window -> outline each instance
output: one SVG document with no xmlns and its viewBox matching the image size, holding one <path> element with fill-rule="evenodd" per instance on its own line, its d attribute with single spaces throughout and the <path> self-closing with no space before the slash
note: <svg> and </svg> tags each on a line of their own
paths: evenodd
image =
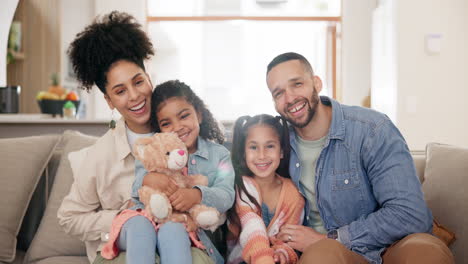
<svg viewBox="0 0 468 264">
<path fill-rule="evenodd" d="M 228 0 L 224 1 L 206 0 L 191 1 L 175 0 L 148 0 L 148 32 L 156 48 L 156 54 L 148 69 L 155 84 L 172 79 L 178 79 L 188 84 L 203 99 L 217 119 L 223 121 L 233 120 L 242 115 L 251 115 L 263 113 L 276 114 L 265 80 L 267 64 L 277 55 L 284 52 L 292 51 L 300 53 L 309 59 L 317 75 L 321 77 L 324 84 L 323 95 L 334 96 L 338 77 L 336 73 L 338 40 L 336 32 L 340 22 L 340 1 L 260 0 Z"/>
</svg>

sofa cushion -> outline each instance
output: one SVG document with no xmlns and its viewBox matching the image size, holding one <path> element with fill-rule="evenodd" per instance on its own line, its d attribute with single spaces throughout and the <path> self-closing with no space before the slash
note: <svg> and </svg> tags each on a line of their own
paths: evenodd
<svg viewBox="0 0 468 264">
<path fill-rule="evenodd" d="M 468 243 L 468 207 L 465 205 L 468 200 L 468 195 L 465 191 L 466 186 L 468 186 L 468 149 L 452 146 L 433 143 L 427 145 L 426 152 L 426 163 L 424 181 L 422 186 L 425 198 L 433 214 L 435 219 L 452 231 L 456 234 L 457 239 L 450 247 L 454 254 L 456 263 L 462 263 L 468 256 L 465 252 L 464 248 Z"/>
<path fill-rule="evenodd" d="M 63 256 L 59 257 L 53 257 L 44 259 L 36 263 L 39 264 L 89 264 L 89 261 L 87 257 L 85 256 Z"/>
<path fill-rule="evenodd" d="M 41 260 L 48 258 L 62 256 L 86 256 L 86 250 L 83 242 L 66 234 L 61 228 L 58 223 L 57 215 L 57 211 L 60 206 L 63 199 L 68 193 L 73 180 L 72 170 L 68 158 L 68 154 L 91 145 L 96 141 L 97 137 L 88 136 L 75 131 L 65 131 L 60 144 L 63 148 L 58 169 L 57 170 L 51 192 L 44 215 L 38 230 L 27 253 L 26 260 L 30 263 L 36 263 Z"/>
<path fill-rule="evenodd" d="M 25 252 L 19 249 L 17 249 L 16 252 L 15 258 L 12 262 L 8 262 L 8 264 L 22 264 L 24 260 L 25 254 Z M 0 262 L 1 263 L 6 263 L 4 262 Z"/>
<path fill-rule="evenodd" d="M 30 137 L 18 138 L 0 139 L 0 166 L 2 175 L 0 178 L 0 207 L 3 211 L 0 215 L 0 261 L 11 262 L 15 257 L 17 240 L 17 236 L 24 216 L 32 195 L 41 176 L 59 140 L 60 136 L 56 135 L 46 135 Z"/>
<path fill-rule="evenodd" d="M 90 147 L 86 147 L 82 149 L 77 151 L 71 152 L 68 155 L 68 160 L 69 160 L 73 175 L 78 175 L 79 170 L 85 158 Z"/>
</svg>

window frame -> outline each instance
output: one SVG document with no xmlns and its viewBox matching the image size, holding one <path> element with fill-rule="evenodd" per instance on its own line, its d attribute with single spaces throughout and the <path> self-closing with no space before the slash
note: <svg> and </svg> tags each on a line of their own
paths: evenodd
<svg viewBox="0 0 468 264">
<path fill-rule="evenodd" d="M 176 21 L 225 21 L 235 20 L 252 21 L 307 21 L 328 22 L 327 39 L 327 45 L 331 50 L 331 61 L 327 61 L 327 77 L 331 75 L 331 97 L 339 100 L 341 96 L 341 73 L 338 69 L 341 64 L 341 53 L 339 52 L 341 45 L 341 36 L 340 32 L 342 21 L 342 15 L 338 16 L 150 16 L 146 6 L 146 28 L 148 28 L 148 24 L 153 22 Z"/>
</svg>

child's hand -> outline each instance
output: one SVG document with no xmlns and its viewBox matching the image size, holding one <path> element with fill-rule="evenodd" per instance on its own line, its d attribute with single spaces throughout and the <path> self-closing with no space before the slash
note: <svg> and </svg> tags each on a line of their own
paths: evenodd
<svg viewBox="0 0 468 264">
<path fill-rule="evenodd" d="M 287 264 L 287 257 L 284 252 L 278 251 L 277 250 L 274 254 L 273 258 L 274 258 L 275 263 L 286 264 Z"/>
<path fill-rule="evenodd" d="M 179 187 L 176 184 L 170 177 L 164 174 L 157 173 L 153 172 L 149 172 L 144 178 L 143 181 L 143 185 L 147 186 L 156 190 L 160 190 L 160 191 L 165 193 L 168 197 L 170 196 L 177 191 Z"/>
<path fill-rule="evenodd" d="M 179 188 L 179 189 L 169 196 L 169 201 L 170 199 L 172 207 L 175 209 L 183 212 L 189 210 L 192 206 L 201 202 L 202 198 L 201 191 L 197 188 L 193 188 L 189 189 L 185 188 Z"/>
<path fill-rule="evenodd" d="M 209 180 L 208 182 L 208 177 L 205 176 L 201 174 L 193 174 L 195 175 L 191 175 L 187 178 L 189 179 L 189 184 L 192 186 L 200 185 L 201 186 L 208 186 Z"/>
</svg>

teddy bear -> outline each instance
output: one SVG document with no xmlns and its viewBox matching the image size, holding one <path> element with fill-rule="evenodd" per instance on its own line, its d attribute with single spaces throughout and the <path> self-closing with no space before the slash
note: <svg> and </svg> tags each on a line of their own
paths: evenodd
<svg viewBox="0 0 468 264">
<path fill-rule="evenodd" d="M 208 177 L 201 175 L 188 175 L 186 166 L 188 159 L 188 152 L 185 145 L 175 133 L 155 133 L 152 137 L 139 138 L 134 145 L 134 154 L 137 159 L 141 161 L 143 165 L 148 172 L 156 172 L 170 176 L 180 188 L 191 188 L 197 185 L 208 186 Z M 153 220 L 158 223 L 163 223 L 171 219 L 182 216 L 186 223 L 188 219 L 184 212 L 178 213 L 174 213 L 170 202 L 168 198 L 162 190 L 153 189 L 147 186 L 143 186 L 138 190 L 140 201 L 145 205 L 145 209 L 149 214 L 153 216 Z M 201 228 L 214 231 L 222 220 L 219 213 L 215 208 L 206 206 L 201 204 L 195 204 L 188 212 L 195 225 Z"/>
</svg>

